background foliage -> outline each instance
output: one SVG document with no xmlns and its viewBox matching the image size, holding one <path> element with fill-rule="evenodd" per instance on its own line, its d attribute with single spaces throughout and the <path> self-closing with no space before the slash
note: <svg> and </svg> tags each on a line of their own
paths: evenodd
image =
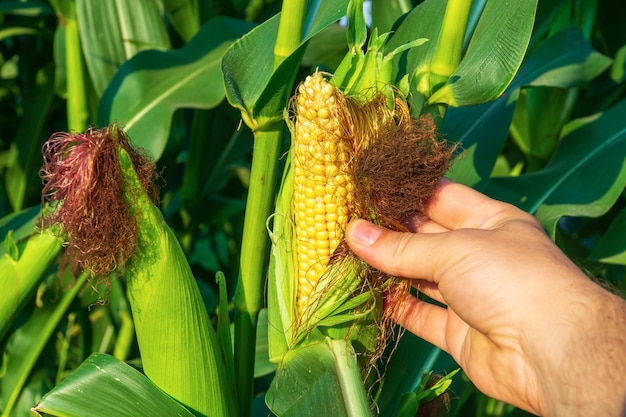
<svg viewBox="0 0 626 417">
<path fill-rule="evenodd" d="M 0 239 L 11 234 L 16 241 L 30 233 L 40 205 L 41 144 L 55 131 L 75 130 L 116 121 L 124 125 L 133 141 L 151 152 L 163 170 L 162 211 L 183 246 L 210 313 L 219 308 L 215 273 L 223 271 L 230 298 L 238 276 L 244 212 L 250 177 L 253 137 L 249 128 L 241 123 L 241 113 L 226 102 L 221 56 L 234 41 L 281 10 L 279 0 L 138 0 L 122 2 L 79 0 L 19 1 L 1 0 L 0 5 L 0 219 Z M 626 289 L 626 200 L 623 189 L 626 182 L 626 21 L 620 1 L 540 0 L 533 36 L 521 69 L 500 99 L 482 105 L 449 109 L 442 130 L 448 139 L 461 142 L 465 151 L 452 168 L 450 176 L 497 198 L 507 200 L 538 216 L 548 233 L 583 268 L 623 293 Z M 109 353 L 132 364 L 138 353 L 123 282 L 114 281 L 105 303 L 101 303 L 105 291 L 86 286 L 66 290 L 69 277 L 59 278 L 53 265 L 41 264 L 47 271 L 0 329 L 0 347 L 4 352 L 0 374 L 0 408 L 6 415 L 25 416 L 40 397 L 79 366 L 92 352 Z M 424 374 L 432 370 L 443 375 L 457 368 L 448 356 L 410 335 L 404 335 L 386 371 L 387 383 L 378 403 L 383 415 L 393 415 L 401 395 L 417 388 Z M 347 49 L 345 28 L 335 23 L 309 39 L 296 82 L 318 67 L 333 73 Z M 480 394 L 459 373 L 453 381 L 452 415 L 498 416 L 524 414 Z M 420 2 L 404 0 L 373 0 L 371 26 L 382 32 L 398 28 L 398 19 Z M 258 328 L 254 415 L 268 415 L 261 395 L 267 390 L 274 368 L 266 361 L 265 327 Z M 12 253 L 11 239 L 6 240 L 3 256 Z M 9 283 L 0 275 L 0 294 Z M 264 68 L 250 68 L 262 75 Z M 409 50 L 405 60 L 415 59 Z"/>
</svg>

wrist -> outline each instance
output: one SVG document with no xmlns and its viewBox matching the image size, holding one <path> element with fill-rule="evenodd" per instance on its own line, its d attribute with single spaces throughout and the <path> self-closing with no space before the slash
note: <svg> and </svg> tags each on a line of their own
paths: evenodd
<svg viewBox="0 0 626 417">
<path fill-rule="evenodd" d="M 626 416 L 626 301 L 619 297 L 606 291 L 589 281 L 588 285 L 582 286 L 583 291 L 575 298 L 571 300 L 563 315 L 564 321 L 556 331 L 551 352 L 552 360 L 543 361 L 545 371 L 541 372 L 545 377 L 542 389 L 545 400 L 542 410 L 545 416 L 585 416 L 592 415 L 615 416 Z"/>
</svg>

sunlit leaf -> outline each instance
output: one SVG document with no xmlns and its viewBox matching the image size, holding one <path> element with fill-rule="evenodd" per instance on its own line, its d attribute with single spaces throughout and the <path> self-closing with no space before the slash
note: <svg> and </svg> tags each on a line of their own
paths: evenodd
<svg viewBox="0 0 626 417">
<path fill-rule="evenodd" d="M 167 12 L 171 24 L 184 41 L 188 41 L 197 33 L 200 28 L 200 20 L 198 0 L 163 0 L 163 4 Z"/>
<path fill-rule="evenodd" d="M 336 373 L 332 353 L 325 343 L 316 343 L 303 348 L 289 351 L 282 362 L 281 367 L 268 392 L 266 398 L 267 405 L 275 414 L 285 417 L 306 417 L 329 416 L 338 417 L 347 416 L 338 379 Z"/>
<path fill-rule="evenodd" d="M 98 116 L 99 124 L 104 125 L 114 121 L 121 123 L 135 144 L 148 150 L 157 159 L 161 156 L 168 139 L 172 115 L 177 108 L 210 108 L 220 103 L 224 96 L 220 63 L 222 55 L 230 44 L 250 28 L 248 23 L 224 17 L 218 17 L 206 23 L 194 38 L 179 50 L 171 51 L 144 51 L 123 65 L 112 80 L 102 98 Z"/>
<path fill-rule="evenodd" d="M 614 219 L 606 233 L 600 240 L 589 256 L 590 259 L 612 264 L 626 265 L 626 239 L 624 238 L 626 235 L 626 209 L 622 209 Z"/>
<path fill-rule="evenodd" d="M 532 30 L 537 0 L 515 1 L 492 0 L 487 3 L 472 37 L 466 53 L 462 59 L 457 69 L 450 77 L 446 84 L 429 98 L 429 103 L 445 103 L 455 107 L 471 105 L 488 102 L 498 97 L 510 83 L 517 71 L 521 63 L 529 41 Z"/>
<path fill-rule="evenodd" d="M 577 128 L 566 135 L 562 140 L 553 157 L 543 170 L 535 173 L 513 177 L 491 179 L 487 191 L 491 196 L 512 203 L 537 216 L 547 231 L 554 236 L 557 221 L 564 216 L 597 217 L 605 213 L 614 204 L 626 185 L 626 129 L 624 125 L 624 115 L 626 111 L 626 99 L 607 111 L 587 118 L 583 123 L 577 123 Z"/>
<path fill-rule="evenodd" d="M 51 64 L 40 69 L 37 73 L 32 88 L 25 97 L 24 113 L 19 120 L 15 139 L 11 144 L 10 161 L 4 179 L 7 194 L 14 210 L 22 210 L 25 201 L 38 197 L 40 180 L 38 173 L 41 162 L 41 147 L 46 136 L 43 129 L 54 96 L 53 69 Z"/>
<path fill-rule="evenodd" d="M 14 318 L 31 296 L 50 268 L 55 261 L 61 250 L 61 241 L 48 230 L 38 234 L 31 231 L 31 235 L 23 240 L 17 240 L 15 234 L 11 241 L 11 252 L 0 253 L 0 287 L 4 293 L 0 300 L 0 339 L 6 333 Z M 7 241 L 5 237 L 5 246 Z"/>
<path fill-rule="evenodd" d="M 403 14 L 410 11 L 411 2 L 403 0 L 373 0 L 371 3 L 371 9 L 372 27 L 378 28 L 379 33 L 382 33 L 391 31 L 394 24 Z"/>
<path fill-rule="evenodd" d="M 348 1 L 344 0 L 337 1 L 323 0 L 315 2 L 309 2 L 302 43 L 298 49 L 278 67 L 276 71 L 272 71 L 274 58 L 272 49 L 265 46 L 275 44 L 280 16 L 276 15 L 241 38 L 224 55 L 223 66 L 226 95 L 231 105 L 241 110 L 243 119 L 249 126 L 256 128 L 260 124 L 278 122 L 282 116 L 282 110 L 291 93 L 291 85 L 294 79 L 308 39 L 344 15 Z"/>
<path fill-rule="evenodd" d="M 81 416 L 104 417 L 116 416 L 123 417 L 133 417 L 143 415 L 183 416 L 190 417 L 194 415 L 158 388 L 146 377 L 133 368 L 109 355 L 94 353 L 88 358 L 69 376 L 51 391 L 45 395 L 33 410 L 39 415 L 46 415 L 62 417 L 77 417 Z"/>
<path fill-rule="evenodd" d="M 14 407 L 22 389 L 49 339 L 57 327 L 71 303 L 75 298 L 78 292 L 86 282 L 86 274 L 81 274 L 75 281 L 72 287 L 67 290 L 57 303 L 48 303 L 41 308 L 37 308 L 28 322 L 11 334 L 7 343 L 6 349 L 7 373 L 0 381 L 0 386 L 5 403 L 3 412 L 8 415 Z"/>
<path fill-rule="evenodd" d="M 97 94 L 100 96 L 121 64 L 142 50 L 151 49 L 165 50 L 170 48 L 170 43 L 165 26 L 159 4 L 151 0 L 119 1 L 102 1 L 76 0 L 76 11 L 79 25 L 82 48 L 87 67 Z"/>
<path fill-rule="evenodd" d="M 493 167 L 507 136 L 514 113 L 520 88 L 526 85 L 540 85 L 549 86 L 548 82 L 552 82 L 554 87 L 567 88 L 587 82 L 589 74 L 596 73 L 601 66 L 597 62 L 604 59 L 584 38 L 579 30 L 572 29 L 564 31 L 545 41 L 528 57 L 513 81 L 502 96 L 493 102 L 481 105 L 449 109 L 444 120 L 442 131 L 448 139 L 460 142 L 464 150 L 463 157 L 456 160 L 449 177 L 480 189 L 485 186 Z M 562 77 L 543 77 L 547 73 L 554 74 L 563 68 Z M 579 68 L 579 71 L 572 71 L 571 68 Z M 542 80 L 542 84 L 538 84 L 538 80 Z M 590 70 L 588 66 L 595 69 Z"/>
</svg>

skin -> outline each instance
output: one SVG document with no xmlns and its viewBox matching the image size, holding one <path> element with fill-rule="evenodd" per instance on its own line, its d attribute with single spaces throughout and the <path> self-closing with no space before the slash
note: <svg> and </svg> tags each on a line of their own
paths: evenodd
<svg viewBox="0 0 626 417">
<path fill-rule="evenodd" d="M 346 239 L 351 249 L 367 263 L 389 274 L 409 279 L 419 291 L 447 307 L 442 307 L 408 294 L 393 298 L 395 304 L 389 307 L 396 321 L 415 334 L 451 354 L 475 385 L 485 394 L 533 413 L 545 416 L 626 416 L 626 303 L 622 298 L 607 291 L 591 280 L 567 258 L 545 233 L 535 218 L 511 205 L 491 199 L 472 189 L 444 179 L 440 183 L 426 210 L 427 220 L 413 223 L 411 233 L 389 231 L 362 220 L 354 220 L 347 228 Z"/>
</svg>

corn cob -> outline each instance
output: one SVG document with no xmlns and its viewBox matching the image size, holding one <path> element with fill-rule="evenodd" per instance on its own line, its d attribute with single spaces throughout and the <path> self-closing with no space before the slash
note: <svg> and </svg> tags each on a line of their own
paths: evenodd
<svg viewBox="0 0 626 417">
<path fill-rule="evenodd" d="M 351 160 L 351 144 L 349 138 L 345 135 L 339 114 L 339 94 L 335 88 L 326 81 L 319 72 L 307 77 L 298 89 L 295 105 L 296 116 L 294 130 L 293 153 L 294 175 L 293 208 L 295 225 L 298 280 L 296 307 L 300 318 L 304 315 L 305 307 L 311 303 L 315 286 L 327 267 L 331 256 L 341 240 L 350 211 L 349 207 L 354 200 L 354 189 L 349 167 Z"/>
</svg>

